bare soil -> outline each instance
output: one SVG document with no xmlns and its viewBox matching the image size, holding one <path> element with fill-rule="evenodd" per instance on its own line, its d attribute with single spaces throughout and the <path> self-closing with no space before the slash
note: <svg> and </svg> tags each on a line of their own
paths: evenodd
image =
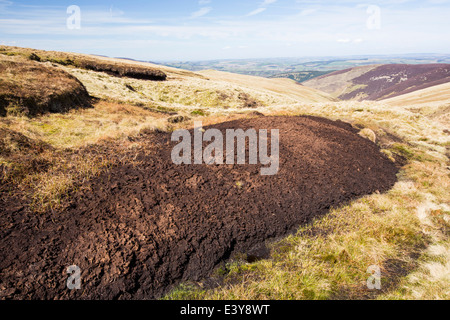
<svg viewBox="0 0 450 320">
<path fill-rule="evenodd" d="M 257 255 L 265 241 L 292 233 L 301 225 L 352 199 L 378 191 L 383 192 L 391 188 L 396 181 L 397 168 L 381 153 L 375 144 L 357 135 L 357 131 L 348 124 L 314 117 L 260 117 L 233 121 L 211 126 L 222 131 L 239 128 L 280 129 L 280 172 L 274 176 L 260 176 L 260 165 L 174 165 L 171 160 L 171 150 L 174 145 L 168 133 L 155 133 L 141 137 L 146 147 L 136 152 L 119 154 L 107 149 L 111 157 L 120 157 L 122 165 L 111 168 L 73 193 L 65 209 L 38 216 L 29 210 L 25 199 L 0 187 L 0 299 L 152 299 L 160 297 L 182 281 L 202 281 L 223 261 L 237 253 L 246 254 L 252 259 Z M 78 265 L 82 272 L 81 290 L 68 290 L 66 286 L 67 275 L 66 270 L 70 265 Z"/>
</svg>

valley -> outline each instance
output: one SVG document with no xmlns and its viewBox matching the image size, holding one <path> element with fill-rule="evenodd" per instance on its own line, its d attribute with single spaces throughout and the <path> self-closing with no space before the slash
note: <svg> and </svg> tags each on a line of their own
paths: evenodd
<svg viewBox="0 0 450 320">
<path fill-rule="evenodd" d="M 306 61 L 301 68 L 331 68 L 302 83 L 286 78 L 269 78 L 218 70 L 185 70 L 159 64 L 72 53 L 0 45 L 0 299 L 65 300 L 230 299 L 448 299 L 450 177 L 449 66 L 444 58 L 431 56 L 421 63 L 382 63 L 346 62 Z M 173 134 L 181 130 L 194 136 L 194 122 L 202 122 L 205 131 L 214 129 L 225 137 L 227 130 L 279 130 L 279 171 L 273 176 L 261 176 L 262 163 L 226 164 L 175 164 L 172 160 Z M 75 265 L 81 268 L 81 290 L 67 290 L 67 267 Z M 366 284 L 369 266 L 378 266 L 383 274 L 381 290 L 370 290 Z M 281 62 L 275 59 L 271 64 L 278 73 L 298 72 L 277 67 Z M 246 143 L 244 152 L 250 153 L 250 145 Z"/>
</svg>

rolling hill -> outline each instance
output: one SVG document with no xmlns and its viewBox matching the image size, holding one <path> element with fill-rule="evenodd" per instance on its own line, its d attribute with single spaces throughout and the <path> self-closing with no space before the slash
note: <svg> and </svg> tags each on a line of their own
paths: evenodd
<svg viewBox="0 0 450 320">
<path fill-rule="evenodd" d="M 239 300 L 330 299 L 449 299 L 450 244 L 448 234 L 450 187 L 448 160 L 450 156 L 449 105 L 450 82 L 434 85 L 446 80 L 446 67 L 432 65 L 402 74 L 399 81 L 389 65 L 366 66 L 338 72 L 320 79 L 322 91 L 285 79 L 271 79 L 211 70 L 194 72 L 143 62 L 89 55 L 0 46 L 0 145 L 0 300 L 46 299 L 65 300 L 112 299 Z M 225 136 L 229 129 L 240 130 L 271 131 L 271 151 L 273 146 L 272 130 L 279 130 L 279 155 L 269 157 L 279 162 L 279 172 L 273 177 L 259 175 L 262 164 L 221 164 L 177 165 L 172 161 L 173 133 L 182 128 L 192 136 L 196 122 Z M 371 88 L 372 82 L 383 88 L 385 101 L 338 101 L 337 97 L 356 86 Z M 367 286 L 368 270 L 375 265 L 383 271 L 383 290 L 372 290 Z M 81 271 L 81 290 L 68 290 L 69 271 L 75 266 Z M 250 140 L 245 145 L 244 154 L 250 153 Z M 397 89 L 388 94 L 390 84 Z"/>
<path fill-rule="evenodd" d="M 413 105 L 430 104 L 437 103 L 441 104 L 446 103 L 450 104 L 450 82 L 419 90 L 409 93 L 390 98 L 382 101 L 390 105 L 405 106 Z"/>
<path fill-rule="evenodd" d="M 283 78 L 275 78 L 271 79 L 253 76 L 244 75 L 212 70 L 199 71 L 199 73 L 212 80 L 217 81 L 222 81 L 237 84 L 242 87 L 245 87 L 254 90 L 265 91 L 289 97 L 299 102 L 320 102 L 335 101 L 335 99 L 328 94 L 312 88 L 304 86 L 291 79 Z"/>
<path fill-rule="evenodd" d="M 446 54 L 404 54 L 402 55 L 373 55 L 329 56 L 278 58 L 244 59 L 233 59 L 198 61 L 160 61 L 157 63 L 169 66 L 192 71 L 198 71 L 211 69 L 241 74 L 268 77 L 276 76 L 281 73 L 290 73 L 318 71 L 325 72 L 331 72 L 361 66 L 389 64 L 413 64 L 450 63 L 450 55 Z"/>
<path fill-rule="evenodd" d="M 304 82 L 304 85 L 326 92 L 337 98 L 344 100 L 371 100 L 376 101 L 394 97 L 445 83 L 450 82 L 450 64 L 423 64 L 419 65 L 397 64 L 389 64 L 385 65 L 376 65 L 359 67 L 338 71 Z"/>
<path fill-rule="evenodd" d="M 218 71 L 208 71 L 194 72 L 156 64 L 126 59 L 118 59 L 101 56 L 72 53 L 48 51 L 5 46 L 0 46 L 0 56 L 7 56 L 21 58 L 25 61 L 33 60 L 41 65 L 48 64 L 59 67 L 78 79 L 85 85 L 89 92 L 94 97 L 145 106 L 153 108 L 173 108 L 174 104 L 186 108 L 203 108 L 207 107 L 226 108 L 236 108 L 262 106 L 267 106 L 273 104 L 327 102 L 336 100 L 328 94 L 315 89 L 303 86 L 290 79 L 270 79 L 254 76 L 240 75 Z"/>
</svg>

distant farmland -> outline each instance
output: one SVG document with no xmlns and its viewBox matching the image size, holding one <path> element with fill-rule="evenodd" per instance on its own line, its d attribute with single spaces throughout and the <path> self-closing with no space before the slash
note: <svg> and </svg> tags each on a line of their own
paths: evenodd
<svg viewBox="0 0 450 320">
<path fill-rule="evenodd" d="M 303 71 L 301 72 L 282 73 L 269 77 L 272 78 L 288 78 L 300 83 L 325 75 L 334 71 Z"/>
</svg>

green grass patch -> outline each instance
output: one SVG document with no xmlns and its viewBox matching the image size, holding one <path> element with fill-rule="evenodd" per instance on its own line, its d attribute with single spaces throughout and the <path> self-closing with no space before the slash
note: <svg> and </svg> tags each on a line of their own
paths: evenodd
<svg viewBox="0 0 450 320">
<path fill-rule="evenodd" d="M 197 109 L 193 111 L 191 111 L 191 115 L 196 116 L 206 116 L 210 114 L 206 111 L 201 109 Z"/>
</svg>

